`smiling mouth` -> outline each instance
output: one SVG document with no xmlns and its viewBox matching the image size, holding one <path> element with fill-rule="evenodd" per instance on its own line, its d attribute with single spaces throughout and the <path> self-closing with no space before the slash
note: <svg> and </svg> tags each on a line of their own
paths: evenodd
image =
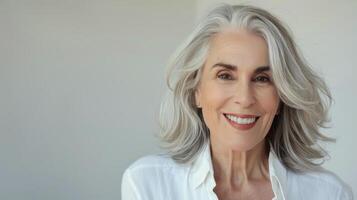
<svg viewBox="0 0 357 200">
<path fill-rule="evenodd" d="M 247 130 L 253 128 L 260 117 L 261 116 L 247 115 L 242 115 L 240 116 L 228 114 L 223 114 L 228 122 L 235 128 L 236 128 L 240 130 Z"/>
</svg>

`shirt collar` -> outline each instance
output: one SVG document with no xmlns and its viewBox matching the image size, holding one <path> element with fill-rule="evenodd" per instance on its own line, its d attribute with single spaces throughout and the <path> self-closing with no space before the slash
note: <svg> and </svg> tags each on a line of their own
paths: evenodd
<svg viewBox="0 0 357 200">
<path fill-rule="evenodd" d="M 192 164 L 190 169 L 189 180 L 192 187 L 196 189 L 207 180 L 211 190 L 215 187 L 215 182 L 214 178 L 210 146 L 209 140 L 204 146 L 199 154 L 197 158 Z M 269 165 L 269 173 L 273 191 L 278 200 L 286 200 L 287 173 L 287 169 L 280 161 L 273 150 L 272 146 L 271 146 L 268 159 Z"/>
<path fill-rule="evenodd" d="M 211 156 L 210 143 L 209 141 L 205 143 L 205 144 L 198 156 L 196 160 L 193 163 L 190 170 L 190 181 L 191 185 L 195 188 L 199 187 L 206 179 L 209 174 L 213 175 L 213 168 L 211 160 Z"/>
<path fill-rule="evenodd" d="M 281 162 L 274 151 L 272 145 L 270 145 L 269 159 L 269 171 L 270 179 L 275 196 L 280 200 L 280 199 L 284 200 L 286 199 L 287 183 L 287 170 L 286 168 Z"/>
</svg>

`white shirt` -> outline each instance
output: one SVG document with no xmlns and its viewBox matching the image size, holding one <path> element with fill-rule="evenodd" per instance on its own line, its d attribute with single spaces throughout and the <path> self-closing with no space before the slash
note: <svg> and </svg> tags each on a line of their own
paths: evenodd
<svg viewBox="0 0 357 200">
<path fill-rule="evenodd" d="M 167 155 L 153 155 L 144 157 L 136 161 L 124 172 L 122 182 L 122 200 L 215 200 L 219 200 L 213 190 L 216 184 L 213 174 L 213 169 L 209 145 L 207 144 L 196 160 L 191 164 L 179 164 L 175 162 Z M 353 200 L 352 190 L 346 185 L 333 173 L 325 170 L 320 172 L 296 173 L 288 169 L 281 163 L 272 150 L 269 152 L 269 174 L 272 187 L 275 196 L 272 200 Z"/>
</svg>

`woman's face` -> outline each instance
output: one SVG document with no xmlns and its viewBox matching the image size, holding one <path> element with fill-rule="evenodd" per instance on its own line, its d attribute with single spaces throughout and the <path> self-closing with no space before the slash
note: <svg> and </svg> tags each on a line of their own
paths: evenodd
<svg viewBox="0 0 357 200">
<path fill-rule="evenodd" d="M 212 37 L 209 53 L 204 66 L 200 83 L 195 93 L 196 103 L 202 110 L 204 120 L 211 133 L 210 138 L 212 142 L 237 151 L 247 151 L 253 148 L 254 146 L 263 141 L 269 130 L 277 112 L 280 101 L 277 91 L 272 79 L 272 74 L 269 66 L 268 49 L 267 45 L 264 39 L 254 34 L 242 29 L 228 30 L 228 29 Z"/>
</svg>

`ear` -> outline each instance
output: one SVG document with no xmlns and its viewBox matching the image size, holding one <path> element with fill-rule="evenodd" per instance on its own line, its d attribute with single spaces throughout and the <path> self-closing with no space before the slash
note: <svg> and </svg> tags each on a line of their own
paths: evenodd
<svg viewBox="0 0 357 200">
<path fill-rule="evenodd" d="M 197 88 L 195 91 L 195 103 L 197 108 L 201 108 L 200 98 L 201 100 L 200 96 L 201 97 L 199 89 Z"/>
</svg>

